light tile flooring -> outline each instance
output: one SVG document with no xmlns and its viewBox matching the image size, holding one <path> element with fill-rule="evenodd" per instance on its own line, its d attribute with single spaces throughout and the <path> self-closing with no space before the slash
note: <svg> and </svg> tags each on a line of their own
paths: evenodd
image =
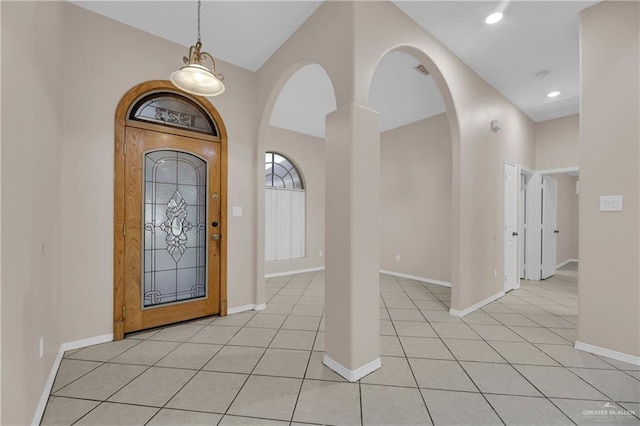
<svg viewBox="0 0 640 426">
<path fill-rule="evenodd" d="M 640 413 L 640 368 L 571 349 L 576 336 L 577 268 L 570 265 L 545 282 L 523 282 L 521 288 L 461 320 L 448 315 L 450 289 L 382 274 L 380 311 L 382 368 L 356 383 L 348 383 L 322 364 L 324 345 L 324 273 L 313 273 L 270 279 L 266 285 L 268 303 L 266 311 L 241 313 L 222 318 L 209 318 L 129 336 L 125 340 L 90 347 L 64 354 L 42 424 L 257 425 L 317 424 L 340 425 L 472 425 L 640 424 L 640 420 L 628 412 Z M 597 414 L 605 406 L 618 414 Z"/>
</svg>

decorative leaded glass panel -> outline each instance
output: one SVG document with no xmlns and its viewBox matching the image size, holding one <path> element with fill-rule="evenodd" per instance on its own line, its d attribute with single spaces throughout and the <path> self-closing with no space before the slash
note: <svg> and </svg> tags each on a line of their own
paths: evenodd
<svg viewBox="0 0 640 426">
<path fill-rule="evenodd" d="M 295 165 L 290 160 L 283 156 L 272 152 L 267 152 L 265 156 L 265 187 L 292 189 L 304 189 L 301 175 Z"/>
<path fill-rule="evenodd" d="M 191 154 L 167 150 L 146 153 L 144 160 L 144 218 L 144 257 L 143 306 L 148 307 L 180 301 L 206 297 L 206 270 L 207 248 L 206 232 L 207 208 L 207 165 L 205 161 Z"/>
<path fill-rule="evenodd" d="M 139 100 L 133 107 L 129 115 L 129 119 L 163 125 L 218 136 L 217 128 L 206 112 L 197 104 L 189 99 L 174 93 L 156 93 L 146 96 Z"/>
</svg>

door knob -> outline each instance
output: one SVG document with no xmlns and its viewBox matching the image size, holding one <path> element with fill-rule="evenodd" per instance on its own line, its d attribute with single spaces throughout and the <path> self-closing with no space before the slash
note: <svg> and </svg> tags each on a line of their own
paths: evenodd
<svg viewBox="0 0 640 426">
<path fill-rule="evenodd" d="M 512 236 L 518 236 L 518 232 L 512 232 Z"/>
</svg>

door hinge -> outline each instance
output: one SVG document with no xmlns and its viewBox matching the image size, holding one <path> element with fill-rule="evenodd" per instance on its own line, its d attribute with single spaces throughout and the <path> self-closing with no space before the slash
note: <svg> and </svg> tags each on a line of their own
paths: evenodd
<svg viewBox="0 0 640 426">
<path fill-rule="evenodd" d="M 126 141 L 123 145 L 123 152 L 125 156 L 127 153 L 127 144 Z"/>
<path fill-rule="evenodd" d="M 126 224 L 123 224 L 123 236 L 126 236 Z"/>
<path fill-rule="evenodd" d="M 122 309 L 122 318 L 124 319 L 126 316 L 126 306 L 123 306 Z"/>
</svg>

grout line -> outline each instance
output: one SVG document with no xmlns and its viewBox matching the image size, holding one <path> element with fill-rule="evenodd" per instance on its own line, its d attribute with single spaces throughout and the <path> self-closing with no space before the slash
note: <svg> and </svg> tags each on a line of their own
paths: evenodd
<svg viewBox="0 0 640 426">
<path fill-rule="evenodd" d="M 613 368 L 609 369 L 605 368 L 577 367 L 571 367 L 563 365 L 557 361 L 554 357 L 549 355 L 546 351 L 538 347 L 538 345 L 551 345 L 567 347 L 571 342 L 566 338 L 555 332 L 554 329 L 563 328 L 576 330 L 575 324 L 565 318 L 567 315 L 562 315 L 554 313 L 535 303 L 529 302 L 527 297 L 522 297 L 518 294 L 511 292 L 510 295 L 522 301 L 524 303 L 512 304 L 507 304 L 497 301 L 495 306 L 503 306 L 510 311 L 509 314 L 520 315 L 536 324 L 535 326 L 529 326 L 509 325 L 494 316 L 503 312 L 480 311 L 499 323 L 499 326 L 504 327 L 522 338 L 523 342 L 512 342 L 532 345 L 555 362 L 561 364 L 553 367 L 568 370 L 589 386 L 597 391 L 605 397 L 613 401 L 608 395 L 601 391 L 595 386 L 585 380 L 572 370 L 574 368 L 602 371 L 620 371 L 631 377 L 635 380 L 639 380 L 636 377 L 619 367 L 600 357 L 595 357 Z M 457 363 L 465 372 L 471 381 L 478 390 L 478 392 L 459 391 L 446 389 L 424 388 L 418 387 L 417 389 L 420 393 L 429 416 L 433 423 L 433 419 L 420 389 L 429 389 L 465 393 L 480 393 L 498 416 L 500 418 L 494 407 L 489 402 L 486 395 L 505 395 L 500 393 L 482 392 L 463 367 L 460 360 L 453 354 L 441 335 L 432 325 L 441 322 L 428 320 L 423 311 L 417 307 L 416 300 L 412 299 L 412 294 L 417 296 L 425 293 L 412 290 L 417 289 L 424 289 L 427 295 L 436 299 L 426 299 L 432 301 L 444 306 L 450 302 L 441 300 L 449 297 L 444 293 L 433 293 L 427 286 L 407 285 L 412 282 L 402 282 L 393 276 L 393 281 L 384 281 L 390 285 L 395 281 L 394 290 L 396 286 L 402 291 L 384 291 L 387 296 L 394 293 L 401 294 L 408 298 L 426 321 L 427 326 L 433 329 L 434 333 L 451 354 Z M 202 372 L 204 367 L 227 346 L 234 347 L 251 347 L 243 345 L 232 345 L 228 343 L 242 330 L 246 328 L 253 329 L 267 329 L 274 330 L 273 328 L 249 327 L 246 325 L 258 314 L 254 312 L 249 320 L 237 330 L 234 334 L 226 343 L 222 344 L 191 342 L 174 342 L 179 344 L 153 364 L 149 366 L 136 376 L 130 380 L 104 400 L 90 400 L 98 402 L 98 405 L 83 415 L 78 421 L 86 416 L 102 404 L 111 402 L 107 400 L 139 377 L 150 369 L 156 367 L 161 368 L 157 364 L 176 350 L 186 343 L 211 344 L 221 346 L 199 370 L 177 367 L 161 367 L 164 368 L 170 368 L 190 370 L 195 372 L 191 378 L 153 415 L 150 420 L 157 416 L 160 410 L 164 408 L 198 373 Z M 246 378 L 244 382 L 227 408 L 224 413 L 215 413 L 222 414 L 221 421 L 224 415 L 228 415 L 228 411 L 233 404 L 252 375 L 260 377 L 285 377 L 283 376 L 274 376 L 267 374 L 254 374 L 257 367 L 280 331 L 289 329 L 283 329 L 284 324 L 290 316 L 298 316 L 292 315 L 292 311 L 299 305 L 300 300 L 315 278 L 316 274 L 315 272 L 306 284 L 301 294 L 297 298 L 288 314 L 277 314 L 285 316 L 284 320 L 271 339 L 268 346 L 264 350 L 262 354 Z M 513 364 L 504 357 L 501 352 L 494 348 L 492 344 L 499 341 L 487 340 L 476 332 L 473 326 L 485 324 L 467 323 L 463 318 L 461 322 L 452 322 L 455 323 L 461 323 L 466 325 L 478 334 L 479 340 L 473 339 L 475 341 L 482 341 L 498 354 L 511 368 L 516 370 L 524 379 L 528 383 L 535 389 L 540 392 L 540 396 L 527 396 L 532 398 L 546 399 L 564 415 L 568 417 L 550 398 L 545 395 L 515 367 L 528 365 L 540 367 L 552 367 L 547 365 L 531 364 Z M 512 327 L 524 327 L 544 329 L 553 333 L 569 343 L 566 344 L 552 343 L 531 342 L 515 331 Z M 413 310 L 413 308 L 388 308 L 383 291 L 391 288 L 381 288 L 380 295 L 380 300 L 382 300 L 382 306 L 386 311 L 394 331 L 396 340 L 400 343 L 404 356 L 394 356 L 400 358 L 404 358 L 409 365 L 410 370 L 417 385 L 417 380 L 410 362 L 411 359 L 437 359 L 435 358 L 430 358 L 408 357 L 401 340 L 396 327 L 396 321 L 400 323 L 404 320 L 392 320 L 390 313 L 390 309 L 396 310 L 407 309 Z M 341 383 L 341 381 L 334 380 L 312 379 L 307 379 L 306 377 L 320 329 L 320 325 L 324 316 L 324 304 L 323 307 L 323 312 L 319 319 L 312 344 L 307 361 L 304 373 L 299 388 L 291 418 L 292 421 L 301 392 L 302 387 L 305 380 L 317 380 Z M 534 319 L 536 315 L 544 315 L 553 316 L 572 323 L 573 327 L 549 327 L 542 324 Z M 112 360 L 140 344 L 144 341 L 142 339 L 135 344 L 106 361 L 93 361 L 99 363 L 99 365 L 56 391 L 60 391 L 76 381 L 106 364 L 121 364 Z M 541 291 L 536 291 L 526 288 L 522 288 L 515 290 L 525 294 L 530 294 L 534 297 L 552 301 L 549 297 L 553 293 L 544 286 Z M 546 312 L 542 314 L 538 313 L 522 313 L 518 311 L 518 306 L 534 306 Z M 277 296 L 280 291 L 287 288 L 297 275 L 293 275 L 288 279 L 286 283 L 282 284 L 270 298 Z M 363 421 L 362 388 L 362 382 L 359 380 L 360 412 L 361 423 Z M 596 399 L 583 399 L 562 397 L 558 399 L 581 401 L 601 401 L 602 398 Z M 214 319 L 208 324 L 202 326 L 200 330 L 190 337 L 191 338 L 210 325 L 216 325 Z M 371 384 L 377 386 L 384 386 L 411 389 L 416 389 L 416 388 L 396 385 L 381 385 Z M 79 399 L 86 399 L 84 398 L 70 397 L 53 395 L 53 391 L 49 395 L 48 405 L 52 395 L 62 398 Z M 62 360 L 79 361 L 91 361 L 66 357 Z M 277 348 L 286 350 L 299 351 L 303 352 L 308 350 L 302 349 L 295 349 Z M 145 341 L 158 341 L 152 339 L 155 334 L 151 334 Z M 556 305 L 570 309 L 573 307 L 559 303 Z M 466 363 L 486 363 L 482 361 L 463 361 Z M 150 407 L 145 405 L 116 402 L 119 404 L 136 405 Z M 188 410 L 184 411 L 204 412 L 209 413 L 208 411 Z M 220 372 L 230 374 L 244 374 L 242 373 Z M 564 293 L 558 292 L 561 297 L 566 297 Z M 455 337 L 451 339 L 462 340 L 472 340 L 468 339 L 460 339 Z M 293 331 L 314 331 L 312 330 L 290 330 Z M 425 339 L 425 337 L 419 336 L 414 336 L 420 339 Z M 566 286 L 569 287 L 573 283 L 567 282 Z M 200 318 L 192 321 L 201 321 L 204 319 Z M 520 395 L 506 394 L 509 396 L 518 396 Z M 391 300 L 406 300 L 404 299 L 388 299 Z M 319 305 L 303 305 L 306 306 L 321 306 Z M 261 419 L 260 417 L 246 416 Z M 135 337 L 129 340 L 137 340 Z M 493 362 L 488 362 L 491 364 L 498 364 Z M 502 366 L 506 363 L 498 363 Z M 564 286 L 566 284 L 556 284 Z M 129 365 L 138 365 L 136 364 L 126 364 Z M 297 289 L 300 287 L 291 287 Z M 445 321 L 444 323 L 453 323 Z M 317 316 L 309 316 L 317 318 Z M 70 356 L 74 356 L 73 352 Z M 277 283 L 280 285 L 281 281 Z"/>
<path fill-rule="evenodd" d="M 360 425 L 364 425 L 364 422 L 363 417 L 364 419 L 363 413 L 362 394 L 362 385 L 361 380 L 358 380 L 359 401 L 360 415 Z"/>
<path fill-rule="evenodd" d="M 69 396 L 54 396 L 57 398 L 71 399 L 96 402 L 100 403 L 105 402 L 117 404 L 121 404 L 144 407 L 159 408 L 183 411 L 224 414 L 220 412 L 206 411 L 184 408 L 162 407 L 125 402 L 105 401 Z M 362 383 L 362 385 L 367 386 L 388 387 L 401 389 L 424 390 L 431 390 L 469 394 L 483 394 L 479 391 L 457 390 L 434 387 L 418 387 L 395 385 L 391 385 L 368 383 Z M 495 392 L 485 392 L 486 395 L 507 396 L 541 399 L 549 399 L 543 395 L 520 395 Z M 566 397 L 556 397 L 554 396 L 550 398 L 574 401 L 602 402 L 603 398 L 590 399 Z M 334 380 L 330 380 L 309 378 L 305 381 L 325 382 L 349 384 L 349 382 Z M 637 402 L 631 401 L 617 400 L 622 404 L 626 403 L 637 404 Z M 281 377 L 283 376 L 271 376 L 257 375 L 263 377 Z M 242 417 L 254 417 L 256 416 L 242 415 Z M 243 373 L 227 373 L 240 375 Z M 228 415 L 240 416 L 235 414 Z"/>
<path fill-rule="evenodd" d="M 244 388 L 249 379 L 253 374 L 253 373 L 277 336 L 279 332 L 286 321 L 291 314 L 292 313 L 288 313 L 279 328 L 277 329 L 269 343 L 264 349 L 264 351 L 248 375 L 246 379 L 243 384 L 238 391 L 235 396 L 226 409 L 224 415 L 227 415 L 229 410 Z M 292 275 L 288 281 L 287 281 L 286 285 L 279 289 L 277 293 L 288 285 L 289 283 L 296 275 Z M 296 400 L 297 405 L 297 399 L 299 396 L 302 385 L 304 379 L 300 379 L 300 386 Z M 316 274 L 314 273 L 305 287 L 305 291 L 309 285 L 311 281 Z M 295 411 L 296 406 L 294 404 L 294 409 L 292 412 L 292 418 Z M 294 305 L 294 308 L 297 303 L 297 301 Z M 247 326 L 245 325 L 241 329 Z"/>
<path fill-rule="evenodd" d="M 147 371 L 151 368 L 151 366 L 147 366 L 147 368 L 146 368 L 123 385 L 114 392 L 112 393 L 103 400 L 95 407 L 74 422 L 73 424 L 75 424 L 90 413 L 97 409 L 100 406 L 107 402 L 109 402 L 108 399 L 110 398 L 122 389 L 128 385 Z"/>
<path fill-rule="evenodd" d="M 528 383 L 546 399 L 553 404 L 553 402 L 532 383 L 518 370 L 498 351 L 480 334 L 475 331 L 470 324 L 468 324 L 462 318 L 462 323 L 471 329 L 484 343 L 496 353 L 514 370 Z M 441 339 L 443 343 L 451 352 L 459 366 L 482 395 L 485 400 L 489 405 L 501 421 L 506 424 L 497 411 L 479 387 L 455 355 L 450 349 L 440 334 L 435 327 L 432 328 Z M 568 418 L 566 414 L 560 410 L 564 415 Z M 501 363 L 499 364 L 503 365 L 505 364 Z"/>
<path fill-rule="evenodd" d="M 293 422 L 293 418 L 294 418 L 301 392 L 306 376 L 312 355 L 313 355 L 313 349 L 315 345 L 317 338 L 321 321 L 322 323 L 322 317 L 320 317 L 320 321 L 318 321 L 318 325 L 316 330 L 311 348 L 309 352 L 309 357 L 307 360 L 307 364 L 304 371 L 303 376 L 300 382 L 300 386 L 297 393 L 296 398 L 290 419 L 290 423 Z M 315 276 L 315 271 L 305 289 L 305 292 L 308 287 Z M 323 315 L 324 313 L 324 305 L 323 307 Z M 286 318 L 283 324 L 283 326 L 285 321 L 286 323 Z"/>
<path fill-rule="evenodd" d="M 382 292 L 380 292 L 380 297 L 390 318 L 390 321 L 396 335 L 396 339 L 397 339 L 404 354 L 407 363 L 411 372 L 421 398 L 426 409 L 430 420 L 432 425 L 435 424 L 433 417 L 430 411 L 423 393 L 420 389 L 419 384 L 416 377 L 406 352 L 399 335 L 398 337 L 396 326 L 391 316 Z M 404 293 L 414 305 L 416 309 L 418 308 L 414 301 L 408 294 L 404 288 L 397 279 L 396 277 L 393 277 L 397 284 L 402 289 Z M 418 309 L 420 313 L 427 322 L 428 327 L 430 327 L 433 331 L 433 328 L 428 321 L 422 312 Z M 427 288 L 430 294 L 432 294 Z"/>
<path fill-rule="evenodd" d="M 229 342 L 245 327 L 243 326 L 239 326 L 235 333 L 224 344 L 216 343 L 207 343 L 211 345 L 221 346 L 199 369 L 195 369 L 195 373 L 164 403 L 161 409 L 169 408 L 167 406 L 175 397 L 179 393 L 197 376 L 202 372 L 204 368 L 227 344 Z M 156 362 L 154 366 L 186 343 L 202 344 L 198 342 L 190 342 L 188 341 L 211 325 L 215 323 L 216 320 L 224 317 L 214 316 L 214 319 L 197 332 L 195 333 L 186 340 L 180 343 L 179 345 Z M 247 321 L 247 323 L 256 315 L 255 311 Z M 148 421 L 150 422 L 157 414 L 157 413 Z"/>
</svg>

